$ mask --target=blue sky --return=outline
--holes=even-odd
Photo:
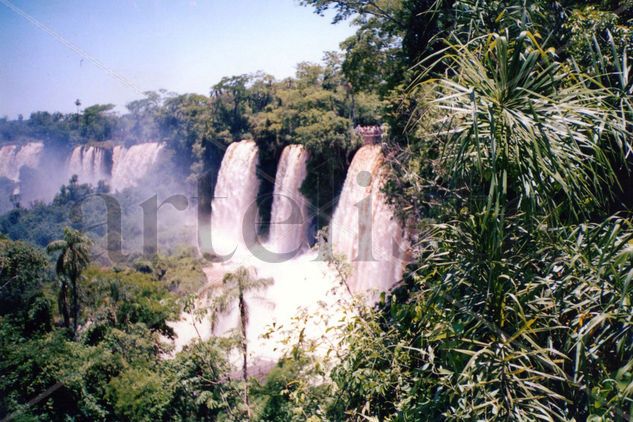
[[[321,17],[314,14],[312,9],[300,6],[295,0],[0,0],[0,116],[16,117],[20,112],[26,116],[36,110],[69,112],[75,109],[74,102],[78,97],[83,104],[114,103],[121,112],[125,103],[142,95],[138,92],[163,88],[180,93],[193,92],[208,94],[209,88],[223,76],[264,71],[280,78],[294,74],[296,63],[303,61],[320,62],[324,51],[339,49],[337,45],[354,31],[347,23],[331,25],[331,17]],[[86,57],[82,57],[53,36],[8,7],[7,1],[97,60],[118,76],[113,76]],[[129,85],[120,81],[118,75],[129,81]]]

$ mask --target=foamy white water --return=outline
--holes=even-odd
[[[223,274],[234,271],[240,266],[252,268],[258,278],[273,278],[273,284],[260,290],[246,292],[245,299],[248,307],[249,319],[246,334],[249,347],[249,362],[275,362],[281,357],[285,348],[281,341],[283,336],[280,331],[291,326],[293,319],[299,311],[314,312],[326,302],[333,303],[341,298],[341,284],[327,263],[317,260],[317,252],[310,252],[282,262],[270,262],[260,259],[262,247],[255,244],[256,234],[256,197],[259,187],[259,180],[256,174],[258,152],[256,144],[251,141],[241,141],[230,145],[222,161],[212,203],[212,226],[213,246],[219,255],[231,252],[238,246],[238,251],[230,260],[206,269],[208,281],[207,291],[201,295],[198,306],[208,306],[214,295],[220,294]],[[307,251],[308,204],[298,190],[305,177],[307,154],[303,147],[292,145],[283,151],[276,178],[275,194],[271,216],[273,221],[287,221],[289,217],[300,218],[300,224],[272,225],[270,239],[265,248],[281,252],[298,248]],[[192,315],[184,313],[180,321],[170,324],[177,333],[176,347],[179,351],[187,342],[200,336],[205,339],[210,337],[208,321],[196,323]],[[219,316],[212,333],[217,336],[229,335],[239,329],[239,315],[236,303],[231,310]],[[305,335],[320,336],[324,334],[325,327],[314,322],[306,326]],[[235,365],[239,364],[240,356],[238,350],[231,358]],[[327,315],[333,319],[341,318],[336,311]],[[299,210],[300,216],[291,216],[292,209]],[[274,334],[263,338],[274,327]]]
[[[253,210],[259,185],[256,174],[257,148],[254,142],[243,141],[230,145],[222,162],[212,204],[213,244],[217,251],[219,243],[230,247],[221,252],[230,252],[238,245],[248,245],[230,259],[207,270],[211,299],[205,294],[200,297],[199,306],[209,305],[213,295],[220,293],[222,275],[243,266],[255,269],[258,278],[273,278],[273,285],[245,294],[249,317],[246,335],[248,343],[250,364],[277,361],[284,351],[284,330],[294,328],[297,314],[321,316],[311,319],[301,332],[306,338],[321,339],[324,353],[329,342],[336,342],[336,333],[326,329],[341,323],[354,310],[349,306],[351,299],[336,272],[325,262],[317,260],[317,251],[308,251],[292,259],[275,262],[262,261],[261,246],[254,244],[256,214],[245,210]],[[370,304],[376,300],[375,292],[388,290],[401,278],[404,264],[404,250],[407,245],[404,231],[380,190],[386,176],[380,146],[365,146],[357,152],[350,167],[330,229],[330,241],[336,253],[344,255],[351,263],[352,273],[347,282],[353,294],[363,294]],[[271,221],[287,221],[293,208],[307,214],[309,206],[298,190],[305,177],[307,154],[301,146],[289,146],[283,152],[277,171]],[[224,336],[239,329],[239,315],[236,303],[231,311],[219,316],[212,330],[208,321],[193,328],[192,315],[185,314],[180,321],[172,325],[178,334],[177,349],[196,337]],[[307,224],[273,226],[265,248],[285,252],[306,241]],[[238,351],[230,358],[237,367],[241,363]],[[349,305],[339,307],[341,301]],[[294,208],[291,201],[299,206]]]
[[[317,253],[312,251],[294,259],[279,263],[255,263],[259,277],[272,277],[275,283],[263,292],[253,293],[251,300],[251,322],[247,331],[247,336],[253,356],[271,361],[277,361],[286,349],[282,343],[284,339],[283,331],[291,328],[296,315],[302,310],[308,315],[316,315],[323,304],[329,310],[326,321],[312,320],[306,325],[304,334],[306,338],[318,338],[325,335],[325,328],[335,325],[344,315],[335,304],[338,300],[345,297],[349,299],[334,271],[324,262],[317,260]],[[261,337],[273,326],[277,331],[268,338]]]
[[[17,181],[17,178],[15,166],[15,154],[18,147],[14,145],[4,145],[0,150],[0,176],[8,178]]]
[[[106,151],[102,148],[91,146],[78,146],[73,149],[68,162],[68,177],[76,174],[79,178],[80,183],[89,183],[95,185],[100,181],[109,179],[108,168],[106,161]]]
[[[249,321],[246,333],[249,351],[249,365],[258,365],[277,362],[287,350],[287,346],[284,342],[287,331],[294,327],[296,316],[301,312],[307,315],[320,315],[320,318],[310,319],[303,327],[305,340],[329,338],[331,344],[335,342],[334,333],[328,334],[325,329],[340,323],[348,314],[349,308],[339,306],[339,302],[349,300],[346,290],[342,287],[333,270],[324,262],[318,261],[316,252],[312,251],[297,258],[280,263],[266,263],[254,257],[246,259],[239,263],[229,262],[205,269],[209,282],[198,302],[198,307],[202,308],[210,305],[214,295],[220,294],[223,275],[236,269],[241,265],[254,269],[258,278],[271,278],[275,281],[271,286],[246,293],[245,298],[248,307]],[[205,340],[213,336],[226,336],[239,331],[239,316],[237,302],[229,311],[218,316],[216,326],[212,329],[209,316],[201,321],[196,319],[193,314],[183,313],[179,321],[169,323],[177,335],[175,340],[176,352],[181,350],[187,344],[195,339]],[[236,368],[241,365],[241,353],[237,349],[229,358]],[[323,343],[323,354],[328,345]],[[322,309],[327,309],[327,313],[323,314]]]
[[[211,227],[213,250],[219,255],[229,254],[237,249],[236,256],[248,254],[247,248],[254,244],[257,237],[257,205],[256,200],[259,187],[259,179],[256,173],[258,162],[258,149],[254,141],[233,142],[226,151],[219,170],[217,181],[212,202]]]
[[[340,198],[330,225],[330,241],[335,254],[342,254],[351,265],[353,271],[347,283],[354,294],[367,294],[371,299],[376,300],[375,293],[390,290],[400,279],[404,269],[405,251],[407,247],[404,230],[396,218],[381,189],[385,180],[384,159],[379,145],[365,145],[355,155],[348,171]]]
[[[112,170],[111,185],[113,189],[118,190],[136,186],[141,179],[149,172],[156,163],[164,146],[163,144],[157,143],[145,143],[132,146],[128,148],[121,146],[115,146],[112,153]]]
[[[272,207],[268,246],[270,250],[277,254],[284,254],[293,257],[309,248],[308,235],[310,220],[308,201],[299,190],[307,174],[307,165],[308,153],[302,145],[290,145],[285,147],[282,153],[276,174]]]
[[[43,143],[39,142],[32,142],[22,145],[5,145],[0,148],[0,176],[8,178],[14,181],[19,181],[20,169],[23,167],[37,168],[40,160],[43,149]]]

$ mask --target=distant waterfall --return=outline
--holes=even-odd
[[[91,146],[79,146],[74,148],[68,163],[68,176],[77,175],[80,183],[89,183],[95,185],[101,180],[109,180],[108,167],[106,161],[106,151],[102,148]]]
[[[17,181],[16,169],[15,162],[15,154],[18,147],[14,145],[4,145],[0,150],[0,176],[8,178]]]
[[[403,229],[395,217],[384,196],[380,190],[384,181],[383,156],[379,145],[368,145],[363,147],[356,153],[348,171],[339,202],[330,225],[330,240],[335,254],[344,254],[353,269],[348,284],[353,293],[364,293],[372,290],[385,291],[392,287],[401,278],[404,262],[404,249],[406,241]]]
[[[233,142],[228,148],[222,161],[219,172],[212,202],[211,225],[213,246],[220,255],[232,252],[236,246],[252,245],[256,238],[257,208],[256,199],[259,187],[259,180],[256,173],[258,161],[258,149],[254,141]]]
[[[126,188],[136,186],[141,179],[150,171],[152,167],[157,161],[160,153],[165,145],[158,143],[145,143],[132,146],[128,148],[121,146],[115,146],[112,153],[112,170],[111,185],[114,190],[122,190]]]
[[[20,176],[20,169],[23,167],[37,168],[43,149],[43,143],[39,142],[32,142],[20,146],[14,145],[5,145],[0,148],[0,176],[5,177],[17,182]]]
[[[307,174],[307,162],[308,154],[302,145],[290,145],[285,147],[282,153],[276,174],[268,246],[273,252],[280,254],[298,253],[309,247],[307,235],[310,224],[308,202],[299,190]]]

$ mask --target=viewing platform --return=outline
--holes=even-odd
[[[380,143],[382,136],[382,130],[381,126],[375,125],[369,126],[365,126],[357,125],[355,129],[356,134],[360,136],[363,141],[363,145],[371,145]]]

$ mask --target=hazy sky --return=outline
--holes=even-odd
[[[78,97],[84,105],[99,103],[115,103],[120,111],[125,103],[142,95],[138,92],[163,88],[180,93],[195,92],[208,95],[210,87],[223,76],[254,72],[260,69],[281,78],[294,74],[295,66],[300,61],[320,61],[324,51],[337,49],[339,43],[354,32],[346,23],[331,26],[331,17],[317,17],[310,8],[300,6],[296,0],[0,0],[0,116],[16,117],[20,113],[28,116],[32,111],[41,110],[70,112],[75,109],[74,102]],[[46,30],[58,33],[61,39]],[[21,10],[12,10],[11,5]]]

